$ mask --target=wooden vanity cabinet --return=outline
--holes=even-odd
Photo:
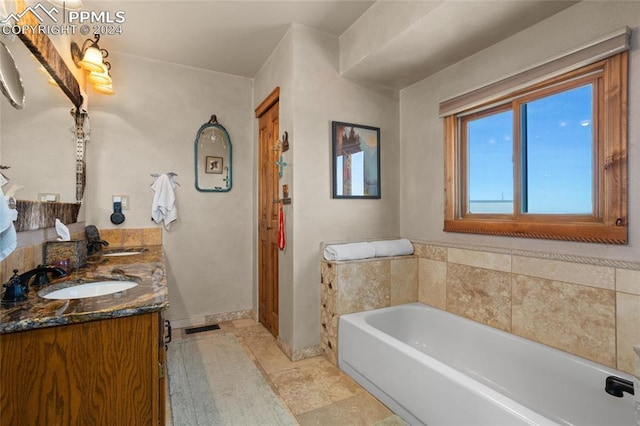
[[[0,335],[0,425],[164,425],[164,349],[162,323],[162,311],[125,317],[106,319],[5,334]]]

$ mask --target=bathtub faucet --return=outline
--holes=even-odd
[[[617,397],[623,397],[623,392],[627,392],[632,395],[634,395],[634,386],[632,381],[626,380],[616,376],[610,376],[606,378],[605,391],[611,395]]]

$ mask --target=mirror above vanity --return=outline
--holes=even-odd
[[[209,121],[201,126],[198,130],[194,144],[195,164],[195,186],[198,191],[207,192],[227,192],[231,190],[232,184],[232,144],[228,133],[224,127],[218,123],[216,115],[212,115]]]
[[[78,216],[84,193],[85,177],[84,148],[89,132],[87,114],[82,108],[83,100],[70,50],[71,40],[69,35],[59,35],[51,38],[38,32],[24,30],[15,36],[6,36],[1,38],[3,50],[2,55],[2,89],[9,102],[3,102],[0,106],[0,164],[8,168],[3,171],[9,182],[3,188],[3,192],[11,194],[17,201],[18,219],[14,224],[17,232],[52,227],[57,216],[66,224],[84,220]],[[28,20],[34,20],[33,14],[19,14],[20,18],[16,27],[27,28]],[[17,12],[27,7],[23,0],[17,0],[14,7]],[[13,67],[9,66],[8,58],[12,60]]]
[[[73,106],[65,94],[59,88],[48,83],[49,77],[40,71],[40,64],[31,57],[31,53],[21,41],[17,38],[7,43],[17,63],[24,84],[25,98],[24,109],[15,109],[4,99],[0,99],[0,164],[10,167],[2,171],[10,181],[2,188],[5,193],[13,187],[17,188],[14,195],[20,205],[18,218],[21,222],[15,222],[17,232],[53,226],[53,222],[46,218],[50,215],[37,213],[42,199],[51,200],[41,207],[50,210],[70,209],[74,214],[67,218],[67,223],[84,220],[81,213],[78,219],[79,204],[78,193],[76,188],[77,162],[76,151],[78,138],[75,113],[70,114],[70,110]],[[83,121],[82,128],[88,134],[88,124]],[[29,215],[28,225],[21,223]],[[27,206],[21,205],[23,201]]]

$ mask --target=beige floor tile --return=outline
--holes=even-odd
[[[247,355],[255,364],[259,366],[259,364],[252,350],[251,349],[247,344],[244,339],[240,338],[236,335],[237,340],[239,344]]]
[[[330,364],[326,359],[319,357],[313,362],[303,364],[294,368],[277,372],[271,375],[271,379],[276,387],[282,399],[294,415],[299,415],[353,396],[364,390],[345,374]]]
[[[262,325],[251,319],[220,322],[220,330],[210,331],[187,335],[183,329],[173,329],[174,341],[185,339],[198,340],[216,334],[234,334],[247,356],[255,363],[269,385],[302,425],[363,425],[386,424],[385,421],[394,417],[392,412],[345,374],[321,357],[309,358],[294,362],[290,361],[278,347],[275,339]],[[171,425],[171,406],[167,406],[167,425]]]
[[[258,322],[251,318],[246,318],[242,319],[236,320],[231,321],[235,327],[239,328],[257,326],[255,325],[260,325]]]
[[[250,340],[257,338],[269,338],[275,341],[275,337],[265,328],[259,324],[255,323],[251,326],[239,327],[235,327],[240,331],[240,335],[244,338]]]
[[[344,399],[335,403],[313,410],[297,416],[296,419],[300,425],[304,426],[319,425],[317,426],[333,425],[368,426],[394,415],[389,409],[368,393],[362,392],[352,397]]]
[[[242,339],[250,350],[255,360],[268,375],[279,371],[296,367],[308,363],[311,359],[293,362],[287,357],[277,345],[276,339],[262,326],[258,326],[239,329],[240,333]]]

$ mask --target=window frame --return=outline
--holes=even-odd
[[[628,244],[627,195],[627,119],[628,52],[624,51],[600,61],[546,80],[444,117],[445,149],[445,210],[444,231],[519,237],[615,244]],[[594,155],[593,168],[594,182],[593,195],[594,213],[589,215],[569,214],[542,214],[520,213],[521,193],[519,160],[520,154],[519,116],[521,103],[529,101],[583,85],[592,80],[595,86],[593,103],[594,119]],[[466,150],[463,145],[464,128],[463,123],[473,118],[502,110],[512,110],[514,115],[514,215],[467,213],[467,173]]]

